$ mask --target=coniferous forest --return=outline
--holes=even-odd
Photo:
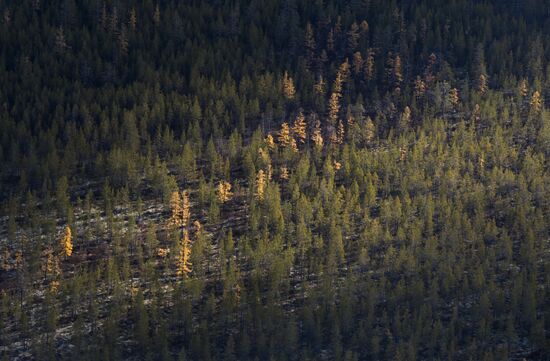
[[[548,0],[147,0],[138,2],[126,0],[0,0],[0,359],[5,360],[220,360],[225,361],[354,360],[550,360],[550,5]]]

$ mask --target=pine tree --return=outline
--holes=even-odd
[[[190,272],[192,272],[191,267],[192,265],[190,261],[191,252],[191,248],[188,230],[184,228],[183,235],[180,245],[181,247],[180,252],[177,263],[177,275],[181,277],[187,278]]]
[[[61,240],[61,245],[65,256],[70,257],[72,254],[73,249],[72,238],[71,228],[67,225],[65,228],[64,236]]]

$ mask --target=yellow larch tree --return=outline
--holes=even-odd
[[[456,108],[458,105],[460,100],[459,97],[458,89],[457,88],[453,88],[449,90],[448,98],[449,102],[453,108]]]
[[[286,166],[282,166],[280,169],[280,178],[283,180],[288,180],[289,178],[289,172],[287,167]]]
[[[414,93],[416,98],[420,98],[425,94],[426,90],[426,84],[423,79],[419,76],[418,75],[414,83]]]
[[[155,10],[153,16],[154,23],[158,26],[160,23],[160,10],[158,2],[155,7]]]
[[[202,226],[200,222],[201,221],[195,220],[193,223],[193,225],[195,229],[195,240],[199,238],[202,232]]]
[[[338,125],[336,136],[336,143],[341,144],[343,143],[345,135],[345,129],[342,120],[339,120]]]
[[[519,87],[518,86],[519,93],[522,98],[526,98],[528,94],[529,89],[527,80],[526,79],[522,79],[520,82]]]
[[[346,120],[348,128],[348,129],[352,129],[355,123],[355,119],[352,113],[350,112],[349,111],[346,117]]]
[[[72,254],[73,249],[71,228],[67,225],[65,229],[64,235],[61,240],[61,245],[63,252],[65,256],[70,257]]]
[[[134,31],[136,30],[137,19],[136,12],[135,8],[132,8],[130,12],[129,21],[130,28],[133,32]]]
[[[479,167],[480,174],[485,168],[485,159],[483,153],[479,155],[478,163]]]
[[[485,94],[488,90],[488,79],[487,75],[483,74],[480,74],[478,80],[478,85],[477,83],[478,89],[478,90],[481,94]]]
[[[265,172],[261,169],[260,169],[257,174],[256,179],[256,196],[258,200],[263,200],[265,192],[266,182],[266,176]]]
[[[10,253],[7,247],[4,250],[2,260],[2,270],[7,271],[9,271],[11,268],[9,260],[10,260]]]
[[[58,256],[54,254],[53,249],[49,248],[45,250],[46,261],[42,267],[44,272],[44,278],[48,281],[50,290],[51,292],[56,293],[58,289],[59,285],[58,279],[61,274],[61,269]]]
[[[481,109],[479,105],[480,104],[476,104],[475,103],[474,108],[470,116],[470,128],[471,126],[473,130],[479,122],[481,118]]]
[[[189,237],[189,233],[187,229],[184,229],[182,238],[181,243],[181,247],[179,256],[177,262],[177,275],[181,277],[187,278],[188,274],[192,272],[190,259],[191,251],[191,246]]]
[[[233,194],[231,191],[231,187],[232,187],[230,183],[226,181],[222,181],[218,184],[217,191],[218,198],[221,203],[224,203],[230,200]]]
[[[320,127],[319,122],[317,122],[313,131],[311,138],[317,148],[320,149],[323,147],[323,138],[322,136]]]
[[[364,62],[361,54],[358,50],[358,52],[355,52],[353,56],[353,68],[355,75],[359,75],[363,70],[363,68]]]
[[[267,181],[271,181],[272,179],[273,169],[271,164],[268,164],[267,167],[267,171],[265,172]]]
[[[539,113],[542,109],[543,103],[541,94],[539,91],[535,91],[532,96],[530,102],[530,106],[532,111],[536,113]]]
[[[281,130],[279,132],[278,137],[278,141],[281,146],[285,147],[291,144],[291,137],[290,128],[286,122],[283,122],[281,126]]]
[[[191,214],[190,211],[190,205],[189,194],[187,190],[185,190],[181,192],[182,204],[182,221],[184,226],[187,226],[189,222]]]
[[[286,99],[290,100],[294,99],[295,95],[295,89],[293,79],[287,74],[289,73],[285,71],[283,78],[282,85],[283,89],[283,93]]]
[[[182,208],[180,192],[177,190],[172,192],[170,200],[171,216],[169,221],[169,225],[173,227],[180,227],[183,225],[182,218]]]
[[[331,124],[335,124],[337,120],[340,107],[339,100],[341,96],[341,94],[336,92],[333,92],[329,100],[329,114],[328,119],[330,123]]]
[[[290,149],[294,152],[298,152],[298,148],[296,140],[293,138],[291,138],[290,145]]]
[[[306,125],[305,118],[302,112],[299,112],[294,122],[292,130],[297,139],[299,143],[304,144],[306,140],[307,136],[306,131]]]
[[[411,120],[411,110],[409,106],[406,106],[404,109],[401,120],[402,120],[403,123],[409,124]]]
[[[166,258],[170,252],[170,248],[161,248],[163,247],[159,248],[157,253],[158,257],[162,258]]]
[[[270,134],[268,134],[265,139],[265,144],[267,145],[268,149],[273,150],[277,147],[276,146],[273,136]]]
[[[314,89],[315,93],[321,96],[323,96],[325,93],[326,84],[324,79],[321,75],[318,80],[314,85]]]
[[[185,190],[180,192],[177,190],[172,193],[170,200],[171,216],[169,222],[169,226],[176,228],[179,227],[187,226],[190,218],[190,203],[189,198],[188,191]]]
[[[376,128],[372,120],[369,115],[369,117],[367,117],[367,120],[365,128],[365,136],[366,140],[368,143],[372,143],[375,137],[376,133]]]
[[[401,57],[397,54],[393,62],[393,73],[394,79],[396,83],[396,87],[399,87],[403,80],[403,76],[402,67]]]
[[[333,84],[333,90],[328,104],[329,110],[328,120],[331,125],[336,126],[339,112],[340,110],[340,99],[342,95],[342,88],[345,80],[349,75],[349,64],[346,58],[346,61],[340,65],[339,69],[336,75],[336,78]]]
[[[310,22],[309,21],[306,25],[305,40],[305,46],[308,59],[308,61],[312,61],[314,57],[316,49],[316,45],[314,33],[313,28]]]
[[[370,49],[369,49],[367,53],[367,57],[364,63],[364,68],[365,80],[368,82],[373,79],[374,75],[375,60],[374,57],[374,50]]]
[[[23,264],[23,259],[22,252],[21,250],[17,250],[15,253],[15,269],[19,270],[22,268]]]
[[[55,255],[53,249],[49,246],[43,253],[46,259],[44,265],[43,263],[42,268],[44,272],[44,276],[45,278],[49,276],[56,276],[60,274],[59,260],[58,259]]]
[[[402,162],[406,160],[407,154],[407,148],[403,146],[399,148],[399,154],[400,154],[399,158]]]
[[[261,147],[259,148],[258,149],[258,154],[263,163],[266,164],[266,165],[271,163],[271,160],[269,154],[267,150]]]

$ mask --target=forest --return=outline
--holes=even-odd
[[[1,0],[0,5],[0,360],[285,361],[550,360],[550,8],[548,0],[87,0]]]

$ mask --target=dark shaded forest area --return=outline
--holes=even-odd
[[[77,1],[5,0],[0,3],[0,356],[5,360],[484,360],[550,360],[550,7],[547,0],[333,0]]]

